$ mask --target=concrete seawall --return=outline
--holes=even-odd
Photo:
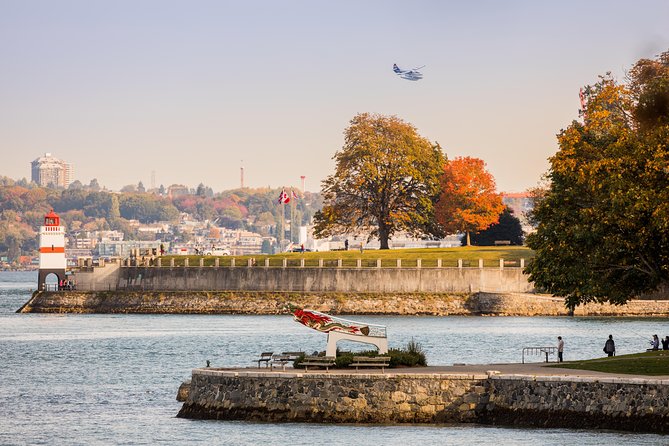
[[[75,278],[79,290],[94,291],[98,290],[191,291],[208,291],[212,290],[243,291],[321,292],[362,293],[469,293],[482,291],[509,292],[533,292],[533,286],[519,267],[493,268],[403,268],[284,267],[241,266],[233,267],[201,267],[197,266],[165,267],[150,266],[116,267],[112,270],[109,264],[101,267],[75,271]]]
[[[178,416],[188,418],[267,421],[362,423],[422,423],[469,422],[502,425],[614,429],[647,432],[669,433],[669,380],[628,378],[499,375],[495,373],[453,374],[421,372],[353,373],[340,372],[322,373],[239,371],[196,369],[193,373],[188,396]]]
[[[38,292],[18,311],[26,313],[106,313],[221,314],[284,314],[288,303],[333,314],[436,315],[555,316],[570,315],[561,298],[524,293],[319,293],[203,291],[90,291],[66,291],[62,292]],[[669,300],[635,300],[621,306],[605,304],[589,304],[577,307],[574,314],[580,316],[669,316]]]

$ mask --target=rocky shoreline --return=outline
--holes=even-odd
[[[49,313],[186,314],[237,314],[260,315],[285,314],[288,304],[309,308],[333,314],[364,315],[397,315],[412,316],[421,315],[444,316],[456,315],[473,316],[571,316],[562,299],[549,296],[527,293],[336,293],[208,291],[122,291],[81,291],[35,292],[31,298],[18,312],[25,313]],[[576,307],[573,316],[619,316],[660,317],[669,316],[669,300],[632,300],[625,305],[592,304]]]

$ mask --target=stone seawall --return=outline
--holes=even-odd
[[[428,375],[384,375],[378,374],[360,375],[308,373],[286,374],[244,373],[197,370],[193,372],[188,398],[177,416],[184,418],[248,420],[277,422],[286,421],[356,423],[396,423],[473,422],[478,418],[477,412],[484,409],[488,401],[484,382],[486,375],[458,375],[450,376]]]
[[[549,376],[543,377],[508,376],[491,376],[488,382],[491,404],[488,410],[481,413],[481,422],[505,425],[527,425],[547,427],[585,427],[618,430],[656,432],[663,433],[669,432],[669,380],[633,378],[605,378]]]
[[[267,421],[362,423],[422,423],[473,422],[486,424],[578,428],[597,428],[664,433],[669,432],[669,380],[577,377],[495,375],[495,371],[485,374],[376,373],[364,374],[342,373],[292,373],[248,372],[196,369],[193,373],[188,396],[178,416],[187,418]]]
[[[288,303],[333,314],[433,315],[437,316],[456,315],[543,316],[569,316],[562,299],[539,295],[518,293],[449,293],[324,293],[193,291],[167,292],[131,291],[67,291],[63,292],[38,292],[18,311],[26,313],[106,313],[179,314],[284,314]],[[620,306],[605,304],[590,304],[576,308],[574,315],[579,316],[669,316],[669,300],[639,300]]]

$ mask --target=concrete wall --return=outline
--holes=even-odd
[[[120,263],[107,263],[102,266],[79,267],[73,270],[73,276],[77,289],[89,291],[108,290],[116,290],[120,279]]]
[[[275,373],[197,369],[193,371],[188,395],[178,416],[186,418],[235,419],[262,421],[336,422],[341,423],[422,423],[471,422],[506,425],[584,428],[599,428],[651,432],[669,432],[669,380],[560,377],[550,376],[479,375],[376,373],[365,374],[337,373]]]
[[[531,292],[534,288],[520,268],[315,268],[215,267],[121,267],[118,285],[119,289],[164,290],[223,290],[256,291],[318,292],[393,293],[454,293],[486,291],[503,292]]]

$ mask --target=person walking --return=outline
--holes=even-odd
[[[665,350],[669,350],[669,336],[667,336],[661,341],[662,343],[662,349]]]
[[[557,337],[558,341],[557,349],[558,355],[558,362],[563,362],[563,358],[564,342],[561,336],[559,336]]]
[[[610,357],[615,355],[615,344],[611,334],[605,344],[603,351]]]

